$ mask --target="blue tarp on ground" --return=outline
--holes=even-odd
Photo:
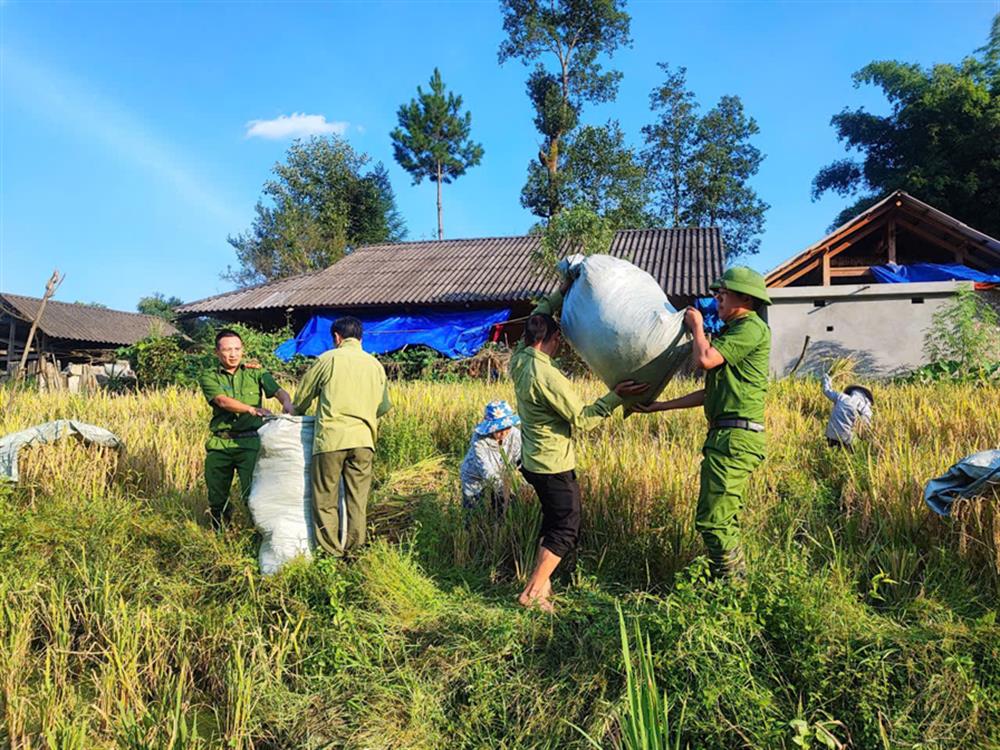
[[[995,269],[991,272],[982,272],[960,264],[948,264],[918,263],[901,265],[891,263],[885,265],[871,266],[871,272],[879,283],[902,283],[925,282],[956,280],[965,280],[981,283],[1000,284],[1000,269]]]
[[[924,493],[925,501],[932,510],[940,515],[946,516],[950,515],[953,503],[960,498],[969,498],[986,493],[992,487],[1000,487],[1000,450],[988,450],[965,457],[949,468],[945,474],[928,482]]]
[[[488,310],[445,312],[425,312],[418,314],[384,317],[359,317],[363,325],[362,347],[370,354],[384,354],[401,349],[405,346],[425,345],[450,358],[455,359],[473,356],[486,343],[491,327],[509,319],[510,309]],[[295,337],[284,342],[275,350],[275,355],[286,362],[295,355],[317,356],[333,348],[331,325],[340,315],[315,315]]]

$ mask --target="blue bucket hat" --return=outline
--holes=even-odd
[[[496,400],[486,404],[483,421],[476,425],[475,432],[479,435],[486,435],[518,425],[522,420],[515,414],[509,403],[504,400]]]

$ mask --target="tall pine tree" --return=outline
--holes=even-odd
[[[443,240],[442,183],[449,184],[469,168],[479,164],[484,154],[482,146],[470,139],[471,112],[461,113],[462,97],[447,91],[439,70],[435,68],[430,81],[430,90],[426,92],[418,85],[417,98],[401,106],[398,112],[398,126],[391,134],[396,162],[413,176],[413,184],[420,184],[425,177],[437,185],[437,215],[438,239]]]

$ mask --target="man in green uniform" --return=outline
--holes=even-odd
[[[295,413],[304,414],[314,399],[318,399],[311,470],[313,501],[313,522],[317,541],[326,552],[338,557],[361,546],[365,542],[367,502],[372,480],[374,450],[377,433],[377,419],[391,409],[385,372],[378,360],[361,349],[362,323],[354,317],[341,317],[332,324],[332,334],[336,348],[321,355],[304,376],[296,392]],[[343,522],[340,515],[340,483],[343,478],[346,506]]]
[[[238,473],[242,498],[245,503],[249,495],[254,468],[260,448],[260,440],[256,432],[270,412],[262,406],[262,394],[279,399],[286,413],[291,413],[292,405],[290,395],[280,388],[270,373],[256,366],[250,367],[243,363],[243,342],[235,331],[223,328],[216,336],[216,354],[219,364],[201,375],[200,384],[205,397],[212,407],[213,415],[210,424],[211,435],[206,443],[205,478],[208,494],[209,512],[213,527],[218,529],[229,520],[232,510],[229,497],[234,471]]]
[[[596,427],[623,403],[623,397],[639,394],[649,386],[626,381],[590,405],[586,405],[575,392],[570,382],[552,363],[551,358],[559,347],[561,338],[558,325],[553,317],[561,308],[564,290],[560,290],[538,304],[526,323],[524,338],[513,354],[510,366],[522,427],[522,473],[537,493],[542,510],[542,522],[536,567],[519,597],[519,603],[526,607],[537,606],[546,611],[552,611],[550,577],[565,555],[575,548],[579,535],[582,509],[580,489],[576,479],[573,435]]]
[[[769,327],[755,312],[762,305],[770,304],[763,277],[748,267],[729,268],[713,286],[720,317],[726,325],[711,343],[704,334],[702,313],[690,307],[686,313],[686,322],[694,337],[692,355],[695,365],[706,371],[705,388],[674,400],[634,406],[635,411],[648,412],[703,406],[709,424],[708,435],[704,445],[696,523],[708,550],[713,573],[717,578],[745,574],[739,519],[746,484],[751,473],[765,458],[764,409],[768,380],[771,335]]]

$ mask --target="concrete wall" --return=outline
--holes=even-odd
[[[850,356],[855,358],[859,374],[880,377],[897,375],[927,363],[923,355],[924,338],[934,313],[949,301],[959,288],[973,286],[970,282],[947,281],[905,284],[863,284],[859,285],[791,287],[768,289],[774,304],[768,308],[766,316],[772,331],[771,371],[774,376],[783,376],[793,368],[801,353],[806,335],[811,338],[799,374],[823,372],[829,359]]]

